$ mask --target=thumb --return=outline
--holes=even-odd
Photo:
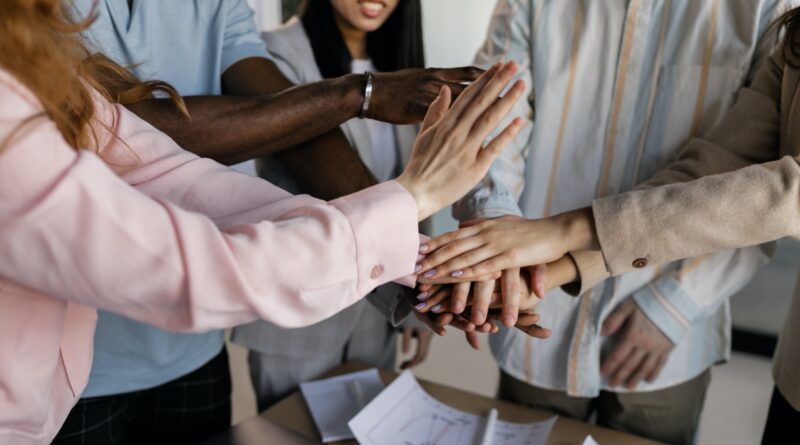
[[[620,329],[627,319],[630,314],[632,313],[633,309],[630,305],[624,303],[619,306],[607,317],[603,323],[601,331],[601,335],[606,336],[610,336],[616,333]]]
[[[450,106],[452,98],[451,90],[447,86],[443,86],[440,90],[438,95],[434,101],[430,105],[423,121],[420,131],[420,134],[435,124],[443,117]]]

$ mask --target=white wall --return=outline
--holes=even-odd
[[[466,65],[471,63],[477,50],[484,41],[490,17],[495,4],[495,0],[422,0],[423,12],[425,48],[429,66],[448,67]]]

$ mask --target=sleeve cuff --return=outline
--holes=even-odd
[[[356,244],[357,272],[358,279],[357,290],[360,295],[366,295],[378,286],[413,274],[419,251],[418,214],[416,202],[404,187],[395,181],[389,181],[332,201],[331,205],[337,207],[348,219],[352,227]]]
[[[666,274],[638,291],[632,295],[637,304],[643,312],[674,344],[678,344],[686,335],[691,325],[702,313],[702,308],[681,288],[679,283],[673,274]]]
[[[502,198],[492,195],[487,196],[483,193],[473,190],[469,195],[453,205],[452,210],[452,216],[457,220],[462,222],[482,218],[493,218],[510,215],[523,217],[522,213],[517,202],[510,196]]]
[[[646,234],[631,222],[636,220],[640,226],[645,221],[635,204],[634,191],[619,195],[595,200],[592,204],[592,208],[598,239],[608,271],[611,275],[615,276],[635,270],[637,262],[653,265],[649,255],[637,255],[636,252],[648,252],[649,243],[643,238]]]
[[[601,251],[577,251],[568,253],[572,258],[578,271],[578,281],[562,286],[562,290],[568,294],[576,297],[582,295],[590,290],[598,284],[610,277]]]
[[[272,58],[267,51],[265,44],[256,42],[252,43],[240,45],[235,48],[225,50],[221,58],[221,72],[223,73],[235,64],[244,59],[257,57],[272,60]]]

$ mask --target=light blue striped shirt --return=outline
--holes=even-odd
[[[690,138],[712,127],[733,103],[737,90],[747,83],[777,42],[774,36],[764,36],[771,23],[798,0],[615,0],[601,1],[561,0],[499,0],[486,42],[477,55],[476,64],[488,66],[500,60],[515,59],[521,64],[520,76],[529,84],[529,101],[520,101],[512,115],[527,118],[529,123],[519,138],[502,154],[482,183],[453,208],[457,219],[513,214],[536,218],[590,205],[594,198],[627,191],[665,166]],[[642,382],[634,391],[653,391],[685,382],[716,363],[728,360],[730,345],[729,296],[741,288],[768,259],[758,247],[723,252],[632,273],[604,282],[577,299],[556,289],[539,306],[543,324],[554,331],[550,339],[538,341],[512,329],[491,338],[492,349],[499,364],[508,374],[542,388],[566,391],[572,396],[594,397],[602,390],[626,391],[611,387],[600,373],[601,358],[613,347],[613,339],[600,336],[601,323],[612,310],[631,296],[675,346],[659,377],[651,383]]]

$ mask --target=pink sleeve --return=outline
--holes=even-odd
[[[77,153],[68,147],[51,121],[41,118],[16,135],[0,158],[0,276],[49,295],[108,310],[169,329],[204,330],[239,324],[259,317],[283,326],[302,326],[317,322],[343,309],[379,285],[412,273],[418,250],[416,203],[407,191],[393,181],[329,203],[306,197],[293,197],[257,178],[223,175],[213,164],[177,150],[170,139],[156,132],[126,142],[142,159],[141,168],[128,168],[124,162],[111,162],[123,177],[141,190],[137,191],[111,171],[96,155],[84,151]],[[37,107],[16,82],[0,74],[0,140],[4,139],[22,120],[37,112]],[[135,133],[136,120],[131,120],[132,129],[125,129],[127,113],[119,115],[120,134]],[[234,214],[248,220],[265,219],[258,224],[238,225]],[[142,143],[157,153],[162,145],[172,147],[150,158]],[[208,181],[204,187],[186,187],[186,181]],[[216,201],[199,197],[212,187]],[[170,168],[156,167],[159,162],[175,164]],[[214,220],[190,210],[209,212]],[[194,175],[183,172],[198,168]]]

